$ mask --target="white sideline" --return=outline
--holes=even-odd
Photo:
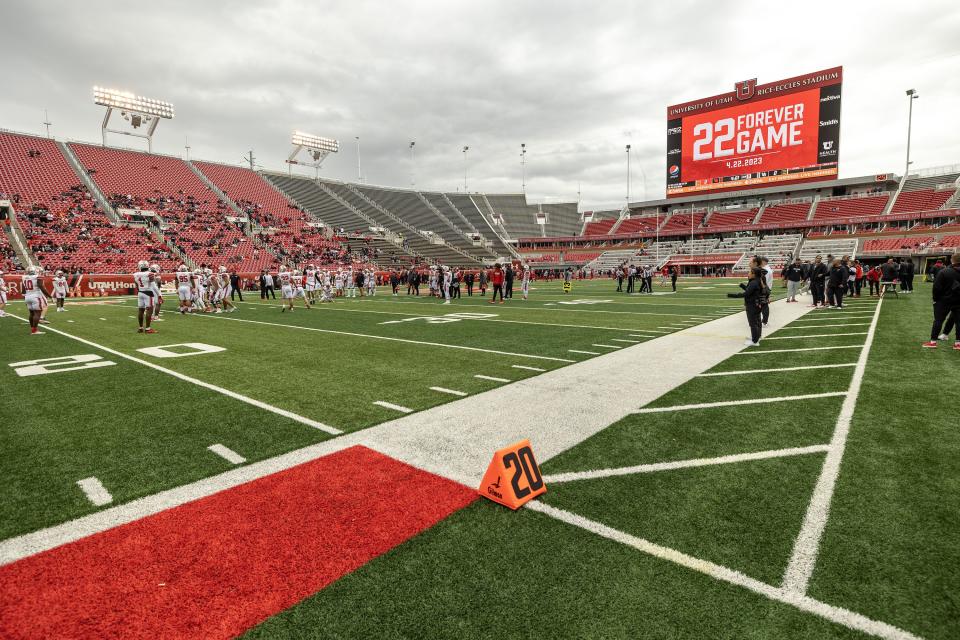
[[[481,374],[477,374],[472,377],[478,379],[504,383],[511,382],[511,380],[503,378],[491,376]]]
[[[745,588],[769,599],[787,604],[849,628],[867,633],[886,640],[921,640],[921,638],[899,628],[852,611],[827,604],[809,597],[769,585],[734,570],[643,539],[538,501],[530,501],[524,507],[537,512],[656,557],[665,560],[725,582]]]
[[[833,337],[867,335],[867,332],[851,332],[849,333],[817,334],[809,335],[787,336],[774,336],[762,338],[765,340],[775,340],[798,339],[820,338]]]
[[[831,441],[831,448],[824,461],[823,466],[805,515],[804,521],[794,545],[790,560],[784,574],[783,583],[784,590],[800,595],[805,594],[818,556],[819,545],[829,514],[830,507],[841,465],[850,428],[881,310],[882,300],[876,307],[867,338],[859,356],[850,385],[840,411]]]
[[[83,478],[75,483],[80,487],[89,501],[94,505],[99,507],[110,503],[113,499],[110,493],[96,477]]]
[[[148,361],[138,358],[74,335],[53,328],[48,325],[45,330],[55,333],[124,359],[134,362],[169,375],[181,380],[240,401],[290,419],[300,423],[333,435],[340,435],[342,431],[330,426],[255,399],[183,374]],[[24,318],[11,314],[7,314],[22,321],[27,322]]]
[[[411,413],[414,411],[407,407],[380,400],[378,400],[371,403],[381,407],[398,411],[404,413]]]
[[[862,348],[863,345],[840,345],[838,346],[827,346],[817,347],[799,348],[783,349],[753,350],[741,351],[733,355],[756,355],[772,353],[785,353],[794,352],[815,351],[841,349]]]
[[[856,366],[856,363],[844,363],[838,364],[813,365],[775,368],[713,372],[699,374],[698,377],[706,377],[725,376],[749,374],[766,373],[819,369],[850,367]]]
[[[207,449],[231,463],[236,465],[246,462],[246,458],[245,458],[234,451],[219,443],[208,446]]]
[[[829,445],[822,444],[803,447],[798,447],[728,455],[724,456],[653,463],[623,467],[560,473],[542,476],[546,484],[569,482],[625,475],[630,475],[697,467],[709,466],[818,453],[824,453],[829,449]]]
[[[460,391],[446,388],[442,387],[433,386],[428,389],[439,392],[460,397],[465,397],[470,394]]]
[[[647,407],[638,409],[633,412],[638,414],[657,413],[718,407],[737,406],[748,404],[761,404],[803,400],[846,395],[847,392],[828,392],[822,393],[749,399],[730,401],[722,401],[714,402],[651,408]]]
[[[310,327],[280,323],[234,318],[228,318],[220,316],[194,316],[198,317],[205,317],[215,320],[251,323],[293,329],[348,336],[422,345],[448,348],[527,358],[571,363],[575,360],[545,356],[508,352],[461,345],[455,345],[384,336]]]

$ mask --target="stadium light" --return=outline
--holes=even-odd
[[[464,192],[467,193],[467,153],[469,150],[469,146],[464,146],[462,150],[464,161]]]
[[[905,182],[909,173],[909,168],[911,163],[910,156],[912,122],[912,109],[913,101],[919,98],[919,96],[916,90],[912,88],[905,91],[909,101],[908,120],[907,142],[906,153],[906,160],[905,169],[901,184],[905,184]]]
[[[629,207],[630,195],[631,177],[630,164],[630,155],[631,145],[626,143],[627,165],[627,187],[626,202]]]
[[[292,171],[292,165],[301,164],[314,167],[317,179],[319,175],[319,169],[326,157],[331,153],[338,153],[340,149],[340,144],[338,140],[306,133],[296,130],[291,134],[291,141],[294,146],[293,150],[286,160],[288,167],[288,173]],[[305,150],[312,161],[296,161],[296,155]]]
[[[525,194],[525,165],[526,147],[525,143],[521,143],[521,149],[520,156],[521,160],[522,178],[522,193]]]
[[[416,142],[412,140],[409,144],[410,155],[411,165],[411,186],[415,186],[415,168],[414,149]]]
[[[173,104],[168,102],[136,95],[131,92],[117,90],[93,86],[93,99],[95,104],[105,107],[106,111],[101,127],[103,144],[107,145],[107,132],[144,138],[148,143],[148,151],[152,152],[152,139],[157,126],[161,119],[173,119],[175,115]],[[126,120],[133,129],[138,129],[142,126],[146,126],[146,133],[139,133],[123,130],[110,128],[109,123],[114,110],[119,110],[122,119]]]

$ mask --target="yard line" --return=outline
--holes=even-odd
[[[539,372],[545,372],[546,370],[541,368],[523,365],[519,365],[513,364],[512,368],[527,370]]]
[[[784,574],[783,589],[801,595],[805,594],[817,559],[820,540],[826,524],[844,452],[852,418],[855,410],[882,306],[878,303],[851,381],[839,414],[831,441],[831,448],[826,458],[805,515],[804,522],[795,542],[790,560]]]
[[[50,331],[114,355],[172,376],[176,378],[265,410],[333,435],[340,435],[342,431],[330,426],[255,399],[183,374],[156,364],[124,353],[77,336],[47,326],[46,330]],[[27,322],[24,318],[7,314],[22,321]]]
[[[331,334],[390,341],[465,350],[526,358],[572,363],[575,360],[554,357],[517,353],[459,345],[455,345],[384,336],[302,326],[298,325],[234,318],[203,316],[194,316],[208,318],[212,320],[240,322],[250,323]]]
[[[922,640],[918,637],[893,625],[872,619],[852,611],[824,603],[810,597],[786,591],[755,579],[729,568],[629,534],[539,501],[532,501],[525,504],[526,508],[653,556],[728,583],[739,586],[772,600],[781,602],[849,628],[867,633],[886,640]]]
[[[656,413],[717,407],[736,406],[747,404],[760,404],[811,399],[840,396],[846,395],[847,392],[825,392],[827,393],[806,394],[802,395],[771,397],[739,400],[733,401],[722,401],[707,403],[703,403],[650,408],[641,408],[634,411],[635,414]]]
[[[544,482],[549,484],[627,475],[649,473],[687,468],[718,465],[810,454],[827,452],[830,446],[826,444],[789,448],[728,455],[710,458],[704,458],[681,460],[646,464],[623,467],[561,473],[543,476]]]
[[[636,344],[642,342],[638,340],[622,339],[611,339],[611,341],[626,343]]]
[[[787,326],[780,329],[780,331],[791,329],[815,329],[823,327],[841,327],[864,326],[869,325],[868,321],[861,323],[833,324],[816,324],[796,326]]]
[[[464,397],[468,395],[466,392],[440,387],[433,386],[428,389],[435,391],[452,395],[460,397]]]
[[[648,338],[655,338],[656,336],[640,334],[627,334],[631,337]]]
[[[813,323],[825,321],[830,321],[867,318],[872,318],[873,313],[851,313],[849,314],[844,314],[840,317],[828,315],[823,315],[806,318],[801,318],[794,321],[794,323]]]
[[[502,382],[504,383],[511,382],[511,380],[503,378],[479,374],[477,374],[472,377],[479,379],[497,382]]]
[[[590,346],[605,348],[614,349],[618,349],[622,348],[622,347],[615,345],[611,345],[595,343]]]
[[[785,353],[792,352],[815,351],[840,349],[861,348],[863,345],[841,345],[837,346],[827,346],[803,348],[784,349],[750,350],[744,350],[736,353],[733,355],[754,355],[772,353]]]
[[[582,350],[568,349],[568,352],[573,353],[583,354],[594,355],[600,355],[600,353],[596,352]]]
[[[246,459],[234,451],[219,443],[208,446],[207,449],[231,463],[235,465],[245,463]]]
[[[400,405],[394,404],[389,402],[383,401],[378,400],[373,402],[372,404],[405,413],[412,413],[413,409]]]
[[[830,364],[803,366],[772,368],[747,370],[727,371],[721,372],[701,373],[696,377],[704,377],[725,376],[747,374],[766,373],[792,371],[833,368],[854,367],[857,363],[845,363],[843,364]]]
[[[861,335],[867,335],[867,332],[851,332],[849,333],[820,334],[793,336],[774,336],[763,338],[766,340],[799,339],[827,337],[854,336]]]
[[[82,490],[90,502],[94,505],[99,507],[110,503],[113,499],[111,495],[99,480],[95,477],[89,477],[80,480],[76,483]]]

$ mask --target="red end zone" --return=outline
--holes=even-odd
[[[294,604],[471,503],[476,497],[475,491],[359,446],[352,448],[25,559],[0,568],[0,638],[102,638],[106,637],[195,638],[231,638]]]

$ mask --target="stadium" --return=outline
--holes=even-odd
[[[234,3],[229,9],[176,2],[149,7],[16,1],[0,7],[11,61],[0,111],[0,638],[861,638],[946,640],[960,635],[960,135],[957,125],[960,11],[954,5],[843,7],[814,2],[788,28],[760,2],[647,7],[625,3],[506,4]],[[825,12],[851,41],[817,40]]]

